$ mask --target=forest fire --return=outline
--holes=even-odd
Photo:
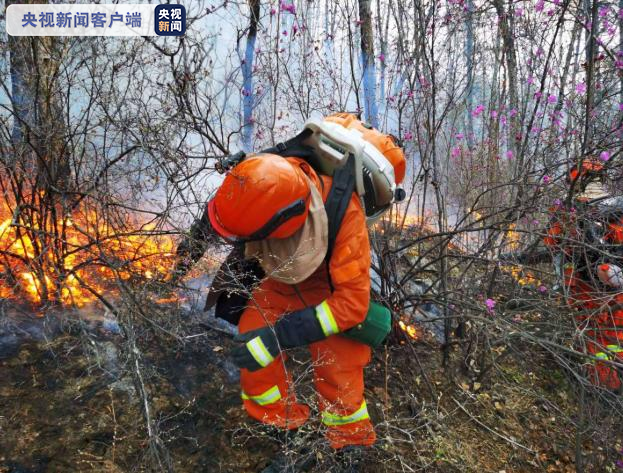
[[[520,286],[526,286],[531,285],[536,286],[540,286],[541,282],[532,272],[524,269],[519,266],[515,265],[504,265],[499,268],[503,272],[510,275]]]
[[[419,339],[419,334],[415,326],[410,324],[406,324],[404,321],[400,320],[398,324],[401,330],[402,330],[411,338],[415,340]]]
[[[49,303],[80,307],[95,300],[105,293],[115,293],[115,280],[128,280],[132,278],[161,278],[168,273],[173,261],[174,243],[170,236],[156,234],[153,225],[141,225],[129,216],[124,224],[112,225],[95,209],[80,209],[63,218],[53,220],[54,211],[20,213],[16,210],[10,212],[6,201],[0,210],[0,249],[2,272],[0,279],[0,297],[26,301],[32,304],[41,305]]]

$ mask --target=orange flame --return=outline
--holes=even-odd
[[[522,269],[521,267],[514,265],[501,265],[500,270],[510,275],[516,280],[519,285],[524,286],[529,285],[540,286],[541,282],[531,271]]]
[[[75,211],[71,216],[56,222],[41,223],[35,218],[30,218],[35,224],[23,221],[19,216],[14,220],[6,203],[0,211],[0,265],[3,271],[0,275],[0,298],[19,298],[22,293],[30,303],[55,302],[67,305],[82,306],[97,299],[96,294],[114,291],[116,278],[127,280],[133,277],[152,279],[168,274],[174,260],[174,241],[170,236],[158,235],[153,226],[140,225],[136,222],[127,222],[130,228],[115,229],[93,210]]]
[[[419,335],[415,326],[406,324],[404,321],[400,320],[399,323],[399,327],[405,332],[413,339],[418,339]]]
[[[509,250],[513,251],[518,249],[520,245],[520,235],[515,229],[517,224],[513,223],[509,227],[509,229],[506,233],[507,241],[506,243],[509,249]]]

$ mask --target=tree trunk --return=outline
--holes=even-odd
[[[372,22],[371,4],[371,0],[359,0],[359,14],[361,25],[361,58],[363,73],[364,103],[364,113],[367,121],[374,127],[378,127],[378,110],[376,98],[376,75],[374,45],[374,38]]]
[[[467,69],[467,96],[466,100],[467,116],[467,143],[470,150],[473,149],[474,141],[474,128],[472,112],[474,108],[474,72],[474,41],[473,18],[473,0],[467,0],[466,5],[467,9],[466,16],[466,32],[465,53]]]
[[[584,138],[582,142],[582,148],[581,152],[583,157],[588,152],[591,146],[593,125],[592,127],[595,92],[595,59],[598,49],[597,41],[598,17],[598,4],[597,0],[593,0],[590,11],[591,21],[590,32],[588,32],[586,53],[587,63],[587,89],[584,132]]]
[[[71,171],[66,139],[66,112],[61,103],[62,93],[59,88],[59,72],[62,61],[62,47],[64,39],[55,37],[18,37],[8,36],[9,47],[11,86],[14,122],[12,136],[15,152],[13,162],[27,162],[29,154],[36,164],[36,188],[52,194],[61,193],[68,188]],[[6,2],[7,7],[14,2],[10,0]],[[25,3],[43,3],[32,1]]]
[[[253,79],[253,66],[260,10],[260,0],[248,0],[250,11],[249,29],[247,37],[244,60],[242,67],[243,83],[243,117],[242,140],[242,147],[245,152],[250,152],[253,148],[253,141],[254,123],[253,116],[254,102]]]
[[[500,23],[500,30],[504,45],[504,53],[506,58],[509,105],[510,110],[518,111],[517,76],[517,65],[512,23],[513,13],[512,11],[505,12],[502,0],[494,0],[494,4]],[[517,155],[517,145],[521,140],[519,121],[519,113],[513,117],[509,116],[510,126],[510,132],[509,147],[514,156],[518,157],[515,161],[516,166],[515,171],[515,175],[522,170],[523,157]]]

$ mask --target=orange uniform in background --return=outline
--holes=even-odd
[[[329,266],[330,277],[334,290],[331,294],[326,264],[322,264],[311,276],[301,283],[293,285],[281,283],[268,278],[254,292],[252,301],[243,313],[239,326],[241,333],[271,325],[285,314],[311,306],[325,306],[337,325],[336,333],[349,329],[364,320],[368,308],[370,289],[370,248],[364,213],[359,200],[353,195],[339,231]],[[332,447],[340,448],[346,445],[372,445],[376,439],[364,398],[363,369],[370,360],[371,348],[364,344],[335,334],[308,346],[313,360],[314,378],[323,423],[327,426],[327,437]],[[262,422],[289,429],[298,427],[309,418],[309,406],[297,402],[293,384],[284,365],[286,356],[283,352],[267,366],[256,371],[241,370],[241,384],[245,408],[250,416]],[[331,184],[331,178],[324,176],[320,177],[306,165],[306,171],[325,199]]]
[[[623,245],[623,221],[621,217],[608,221],[601,221],[596,208],[592,208],[590,203],[578,202],[579,208],[573,212],[562,209],[554,209],[554,217],[544,241],[546,245],[563,255],[563,270],[565,291],[568,305],[578,311],[576,318],[578,329],[582,334],[581,349],[594,358],[588,366],[589,378],[593,384],[614,391],[621,390],[621,374],[617,368],[610,363],[605,363],[599,360],[615,361],[623,365],[623,288],[607,287],[598,277],[597,272],[600,267],[607,267],[609,263],[621,264],[613,261],[613,255],[608,261],[607,254],[612,256],[612,250]],[[594,232],[595,228],[600,233],[596,236],[586,236]]]

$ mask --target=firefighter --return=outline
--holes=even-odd
[[[551,224],[543,242],[562,257],[562,270],[567,303],[579,312],[576,318],[578,329],[583,335],[583,349],[591,358],[588,367],[589,380],[595,385],[616,392],[621,391],[620,371],[616,364],[623,363],[623,277],[621,270],[621,251],[623,247],[623,200],[609,195],[604,185],[605,172],[603,163],[594,159],[585,159],[571,170],[568,181],[571,186],[579,190],[571,208],[566,208],[562,205],[555,209]]]
[[[203,253],[204,243],[192,245],[190,241],[204,242],[217,235],[235,245],[244,245],[245,258],[259,258],[266,276],[255,289],[239,320],[239,333],[231,356],[241,371],[241,394],[243,406],[251,418],[284,431],[294,431],[306,422],[310,415],[310,407],[297,399],[292,379],[285,365],[288,349],[306,345],[311,353],[318,404],[328,443],[349,465],[342,471],[355,471],[364,448],[375,444],[376,437],[364,396],[364,367],[370,362],[371,348],[365,344],[339,335],[365,320],[370,300],[370,273],[371,255],[364,207],[355,192],[349,201],[329,258],[325,258],[328,246],[327,215],[324,204],[333,183],[330,177],[317,173],[305,159],[262,154],[249,156],[231,169],[207,206],[204,215],[191,229],[191,238],[185,240],[177,251],[180,259],[194,261]],[[371,142],[395,169],[397,182],[404,178],[404,153],[388,136],[374,130],[366,135],[375,139]],[[278,456],[265,472],[290,471]]]

